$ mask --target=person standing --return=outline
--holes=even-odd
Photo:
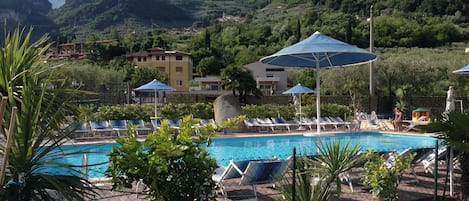
[[[359,131],[361,126],[361,117],[362,115],[359,108],[356,108],[355,110],[354,117],[355,125],[354,129],[355,131]]]
[[[402,112],[399,107],[396,107],[394,110],[394,119],[392,121],[394,127],[394,131],[400,131],[402,127],[402,114],[403,116]]]

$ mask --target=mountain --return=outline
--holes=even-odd
[[[6,20],[7,24],[7,30],[10,30],[19,25],[22,27],[28,27],[32,26],[35,31],[33,32],[34,36],[41,35],[45,33],[57,33],[57,28],[52,20],[45,15],[52,10],[51,3],[47,0],[0,0],[0,20]]]
[[[110,0],[66,0],[64,4],[60,7],[51,11],[48,15],[61,29],[62,33],[72,33],[78,37],[91,33],[100,32],[108,33],[113,29],[123,32],[148,30],[154,28],[176,28],[189,27],[198,22],[207,24],[212,20],[223,15],[223,13],[240,15],[255,11],[259,2],[266,2],[268,1],[244,0],[233,0],[229,1],[209,0]]]

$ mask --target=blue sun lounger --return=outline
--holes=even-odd
[[[225,168],[218,169],[217,174],[212,175],[212,178],[217,184],[220,188],[222,194],[225,200],[229,198],[226,189],[227,186],[232,185],[239,185],[237,186],[250,185],[253,189],[254,195],[257,199],[256,185],[261,184],[265,184],[272,183],[284,175],[289,166],[290,160],[267,159],[269,160],[258,160],[230,161],[229,165]],[[226,180],[239,178],[241,179],[234,182],[230,183]]]

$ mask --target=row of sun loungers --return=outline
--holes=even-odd
[[[401,182],[406,183],[414,182],[414,183],[418,182],[417,175],[415,169],[418,166],[423,166],[424,170],[429,176],[433,174],[435,163],[439,163],[440,164],[446,161],[447,154],[447,150],[446,146],[442,148],[440,148],[436,153],[434,148],[419,148],[417,149],[409,148],[397,153],[397,157],[399,157],[402,159],[413,153],[417,154],[411,162],[410,170],[414,178],[413,179],[401,180]],[[397,152],[384,152],[380,154],[385,156],[386,161],[384,162],[384,166],[388,168],[393,168],[395,159],[393,153]],[[351,172],[348,172],[340,175],[341,180],[347,182],[352,192],[354,191],[353,185],[353,181],[349,173]],[[457,156],[453,160],[453,165],[457,160]]]
[[[146,135],[150,133],[159,129],[161,125],[161,119],[151,119],[151,127],[146,124],[143,120],[115,120],[95,121],[91,121],[88,123],[80,123],[75,131],[75,140],[79,140],[97,138],[116,138],[122,136],[123,132],[127,132],[130,125],[135,126],[135,130],[137,135]],[[179,119],[168,119],[169,127],[179,131]],[[206,125],[210,123],[215,123],[214,119],[202,119],[198,124],[194,125],[194,127]]]
[[[271,118],[252,118],[244,120],[244,123],[248,129],[249,128],[254,129],[260,132],[263,131],[270,131],[274,132],[278,129],[282,129],[284,130],[291,131],[293,127],[299,128],[305,126],[309,128],[310,130],[314,130],[318,124],[316,118],[307,118],[295,119],[294,122],[288,122],[284,119],[280,117],[273,117]],[[354,126],[352,122],[348,122],[339,117],[322,117],[319,126],[321,126],[323,130],[338,129],[347,128],[345,129],[350,129]]]
[[[220,192],[226,201],[228,198],[228,186],[251,186],[255,197],[257,198],[256,187],[257,184],[267,184],[274,183],[280,179],[284,178],[285,173],[292,167],[291,162],[291,158],[290,156],[287,160],[274,159],[252,160],[231,160],[227,166],[218,168],[213,175],[212,178],[218,186]],[[383,165],[388,168],[392,168],[394,165],[395,157],[403,158],[413,153],[416,153],[410,168],[414,178],[404,180],[404,177],[400,182],[406,183],[413,182],[418,182],[415,170],[416,166],[423,166],[424,169],[433,171],[434,163],[437,162],[441,163],[442,160],[446,159],[446,147],[439,149],[436,153],[433,148],[421,148],[417,149],[409,148],[397,153],[395,152],[385,152],[381,153],[386,159]],[[354,192],[354,187],[353,183],[361,183],[356,179],[360,180],[364,175],[361,175],[357,178],[352,179],[351,176],[352,172],[346,172],[340,175],[341,180],[349,185],[351,192]],[[308,158],[315,160],[315,156],[309,156]],[[361,153],[356,157],[362,157],[363,153]],[[398,155],[393,155],[392,153],[396,153]],[[355,174],[359,173],[354,170]]]

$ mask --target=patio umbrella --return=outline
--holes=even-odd
[[[150,82],[143,85],[133,90],[136,90],[134,91],[147,92],[154,92],[155,96],[155,118],[157,118],[157,106],[158,102],[157,95],[158,91],[170,91],[174,90],[173,88],[155,79]]]
[[[469,65],[467,65],[457,70],[453,71],[453,73],[458,74],[469,74]]]
[[[317,98],[316,105],[318,125],[320,124],[320,77],[319,69],[323,68],[342,67],[368,63],[376,60],[376,55],[368,51],[329,37],[319,32],[316,32],[309,37],[297,43],[287,47],[270,56],[265,57],[260,60],[263,63],[287,67],[299,67],[316,68],[316,96]],[[317,126],[317,134],[320,134],[320,126]]]
[[[282,93],[283,94],[291,94],[295,95],[296,94],[309,93],[313,93],[315,92],[311,89],[307,87],[306,87],[299,83],[295,86]],[[299,104],[299,126],[300,128],[298,129],[302,129],[302,120],[301,99],[301,95],[300,95],[298,100]],[[296,100],[295,103],[296,105]]]

